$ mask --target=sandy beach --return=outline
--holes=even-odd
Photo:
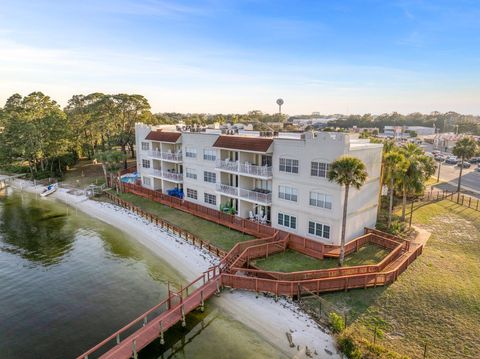
[[[295,303],[285,299],[281,299],[277,302],[272,298],[261,295],[257,298],[255,293],[244,291],[232,291],[225,289],[219,297],[215,297],[210,300],[218,307],[253,330],[265,340],[289,356],[297,358],[306,358],[305,350],[307,346],[315,358],[341,358],[335,347],[335,342],[333,337],[320,327],[297,307]],[[134,214],[120,207],[107,203],[90,200],[85,197],[68,194],[66,190],[61,188],[46,200],[57,199],[95,218],[111,225],[123,231],[130,237],[135,239],[173,267],[188,281],[195,279],[205,270],[219,261],[214,256],[164,231],[157,226]],[[30,181],[16,180],[12,186],[30,192],[41,192],[43,187],[34,187]],[[285,332],[290,332],[296,347],[290,349]]]

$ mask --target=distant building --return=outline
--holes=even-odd
[[[410,131],[416,132],[418,136],[426,136],[435,134],[435,127],[411,126],[385,126],[383,134],[380,136],[391,138],[395,138],[397,139],[410,137]]]
[[[169,132],[142,124],[136,124],[137,167],[144,187],[165,192],[175,188],[182,189],[185,195],[184,200],[217,209],[224,205],[234,208],[238,216],[267,223],[276,228],[338,246],[340,242],[344,188],[326,179],[330,163],[343,155],[350,155],[359,158],[366,164],[369,177],[361,190],[351,189],[348,210],[347,241],[363,233],[363,228],[375,225],[377,216],[382,152],[382,145],[363,140],[354,140],[348,134],[321,132],[292,133],[280,132],[273,136],[263,136],[261,132],[240,130],[235,134],[212,129],[201,132]]]

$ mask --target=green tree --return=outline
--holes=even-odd
[[[329,181],[334,182],[345,187],[345,190],[343,208],[342,226],[341,235],[341,243],[339,259],[339,266],[343,265],[345,254],[345,238],[347,219],[348,200],[350,187],[360,189],[365,182],[368,176],[365,164],[358,158],[347,156],[342,156],[331,164],[327,176]]]
[[[126,154],[122,152],[113,150],[107,151],[99,151],[96,155],[96,159],[102,163],[102,168],[104,173],[105,179],[106,184],[110,183],[111,187],[113,183],[113,176],[117,174],[119,178],[119,172],[122,166],[122,162],[126,159]],[[115,182],[116,189],[118,192],[118,184],[119,183]],[[108,181],[108,174],[110,178],[110,181]]]
[[[55,161],[67,152],[70,147],[66,117],[58,104],[49,97],[40,92],[34,92],[24,97],[18,94],[11,96],[7,101],[2,113],[2,122],[5,127],[1,135],[0,150],[3,162],[12,163],[18,161],[28,163],[31,173],[34,177],[39,170],[43,172],[48,171],[52,172]]]
[[[408,162],[405,158],[404,155],[396,150],[393,150],[385,154],[383,162],[384,170],[384,182],[388,188],[389,192],[388,224],[386,225],[390,228],[392,220],[393,205],[393,201],[395,189],[395,185],[397,181],[399,181],[406,171],[408,166]]]
[[[473,139],[469,137],[465,137],[458,141],[455,145],[452,151],[454,155],[460,158],[460,171],[458,181],[458,185],[457,189],[458,195],[458,201],[460,197],[461,185],[461,180],[463,169],[464,162],[472,157],[476,155],[477,149],[477,143]]]
[[[417,145],[413,143],[408,143],[404,146],[400,147],[400,153],[404,156],[407,163],[405,170],[402,175],[399,176],[398,181],[398,186],[399,190],[402,194],[402,213],[401,220],[405,221],[407,198],[408,194],[418,194],[424,191],[425,185],[425,181],[435,173],[436,166],[434,161],[432,158],[425,155],[423,150]]]

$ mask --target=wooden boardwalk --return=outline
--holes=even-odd
[[[190,207],[176,198],[172,200],[158,194],[141,191],[142,195],[148,195],[160,202],[164,202],[206,219],[213,218],[215,222],[235,228],[248,229],[259,238],[238,243],[227,253],[221,253],[222,258],[220,264],[209,269],[187,286],[176,292],[169,291],[166,299],[77,358],[82,359],[100,358],[105,359],[118,359],[137,358],[138,352],[152,342],[158,339],[162,344],[164,332],[179,322],[185,323],[187,314],[198,308],[203,309],[205,301],[220,290],[224,286],[258,292],[268,292],[278,296],[300,296],[304,293],[318,293],[359,288],[374,287],[391,283],[422,253],[423,243],[412,243],[373,229],[366,229],[365,234],[348,243],[345,248],[346,253],[352,253],[368,242],[383,246],[392,251],[379,264],[290,273],[270,272],[248,268],[248,260],[284,251],[287,247],[318,258],[338,256],[338,247],[330,246],[305,238],[297,236],[262,225],[251,224],[246,220],[239,222],[237,218],[211,209],[203,210],[202,206]],[[120,199],[117,203],[135,211],[146,218],[158,223],[158,218]],[[178,228],[178,235],[189,241],[189,235]],[[134,186],[131,191],[138,191]]]

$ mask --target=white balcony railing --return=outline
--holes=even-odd
[[[152,150],[150,151],[148,151],[149,156],[152,157],[156,158],[161,159],[161,153],[160,151]]]
[[[233,196],[237,196],[239,195],[238,192],[239,189],[236,187],[231,186],[222,184],[217,184],[216,188],[218,192]]]
[[[270,205],[272,200],[272,196],[271,192],[265,193],[259,192],[259,190],[249,190],[222,184],[217,184],[216,189],[217,191],[227,195],[238,197],[242,199],[246,199],[253,202],[263,204]]]
[[[182,154],[181,152],[177,153],[164,152],[152,150],[153,151],[148,151],[149,156],[160,159],[168,161],[174,161],[179,162],[177,161],[182,161]]]
[[[175,173],[166,171],[162,171],[162,178],[179,182],[183,181],[183,174],[179,173]]]
[[[219,160],[216,164],[216,168],[232,172],[236,172],[241,174],[245,174],[254,176],[265,177],[272,177],[272,166],[259,166],[247,163],[242,163],[242,164],[237,161]]]
[[[182,161],[182,154],[181,152],[177,153],[162,152],[162,158],[163,160],[174,161]]]
[[[169,180],[171,180],[179,182],[183,181],[183,174],[179,173],[170,172],[162,170],[151,168],[147,170],[148,173],[154,176]]]
[[[272,201],[272,196],[271,192],[268,193],[264,193],[256,191],[239,188],[239,197],[245,199],[247,199],[256,203],[260,203],[270,205]]]

